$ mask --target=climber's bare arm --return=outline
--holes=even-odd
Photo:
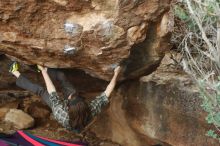
[[[107,87],[105,91],[103,92],[105,93],[107,97],[111,97],[110,96],[115,87],[117,80],[118,74],[120,73],[121,67],[119,66],[117,67],[116,67],[114,71],[114,75]]]
[[[41,67],[43,66],[38,65],[38,67],[41,71],[46,84],[46,87],[49,94],[53,93],[51,92],[56,92],[56,89],[48,74],[47,72],[47,68],[45,67]]]

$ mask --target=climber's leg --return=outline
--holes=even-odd
[[[47,105],[51,106],[50,102],[49,101],[49,95],[47,91],[42,87],[36,84],[34,84],[31,82],[26,78],[22,75],[20,73],[18,70],[19,68],[19,64],[17,62],[13,62],[11,66],[10,67],[9,72],[13,74],[13,75],[17,77],[16,84],[18,86],[24,89],[32,92],[38,95],[39,96],[41,96],[46,103]]]
[[[17,78],[16,85],[26,90],[30,91],[43,98],[43,99],[46,103],[47,105],[51,107],[51,102],[50,104],[49,96],[50,96],[46,89],[41,86],[38,85],[31,82],[26,78],[22,75],[21,75]]]
[[[37,84],[35,84],[33,83],[22,75],[20,74],[17,79],[16,82],[16,84],[17,86],[29,91],[34,93],[39,96],[43,98],[43,99],[46,103],[47,105],[51,107],[51,102],[50,104],[49,96],[50,96],[46,89],[41,86]]]

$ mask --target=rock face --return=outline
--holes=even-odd
[[[160,66],[157,71],[150,75],[142,77],[139,81],[129,82],[122,85],[116,93],[112,95],[112,99],[109,107],[104,114],[100,116],[94,125],[91,129],[96,133],[96,135],[102,139],[110,139],[122,145],[131,146],[137,146],[162,144],[164,146],[168,145],[179,146],[218,146],[219,142],[206,136],[206,131],[208,131],[210,127],[205,120],[206,113],[200,108],[201,102],[198,90],[187,75],[180,71],[174,69],[170,70],[165,69],[164,66]],[[154,141],[149,139],[149,137],[156,140]],[[167,60],[163,60],[162,62],[166,62]],[[173,61],[168,60],[169,63]]]
[[[9,104],[4,104],[3,106],[0,104],[1,105],[0,110],[0,120],[2,120],[8,112],[9,110],[13,108],[13,109],[17,109],[19,104],[19,101],[14,101],[12,102],[7,103]]]
[[[206,137],[206,133],[211,127],[206,123],[205,118],[206,114],[201,108],[201,102],[198,91],[192,83],[190,79],[185,75],[177,73],[168,73],[164,72],[164,73],[153,74],[152,76],[144,77],[140,79],[139,92],[136,96],[136,98],[130,98],[130,103],[126,107],[132,107],[134,100],[138,100],[139,101],[135,104],[140,108],[134,112],[134,107],[130,110],[127,108],[129,117],[134,119],[130,121],[131,126],[140,133],[144,133],[148,136],[152,138],[158,139],[165,142],[175,146],[198,146],[196,145],[205,146],[207,145],[212,146],[217,146],[218,142],[213,139]],[[138,111],[140,115],[136,115]],[[135,114],[137,117],[133,118]]]
[[[148,146],[159,144],[163,146],[218,146],[219,142],[205,136],[206,131],[210,128],[205,121],[205,113],[201,109],[198,91],[193,84],[189,77],[181,71],[172,69],[175,62],[165,57],[162,61],[163,64],[151,75],[142,77],[140,79],[131,81],[126,81],[120,84],[119,88],[112,95],[110,105],[98,117],[94,124],[90,126],[87,132],[94,134],[103,141],[113,143],[113,145],[132,146]],[[87,76],[81,72],[67,70],[66,74],[75,85],[80,92],[85,94],[85,97],[92,100],[95,96],[103,91],[107,84],[104,82]],[[13,97],[26,97],[27,93],[18,93],[6,90],[14,88],[15,77],[8,76],[7,67],[4,63],[3,66],[2,78],[0,78],[0,97],[3,96],[2,101],[9,101],[11,100],[6,100],[5,95]],[[36,118],[44,118],[48,116],[48,111],[41,112],[44,108],[37,108],[30,104],[29,107],[26,111]],[[35,77],[36,73],[30,73],[26,72],[28,76],[31,80],[40,82],[41,77]],[[4,113],[6,113],[8,109],[2,109],[0,116],[4,117]],[[57,127],[54,132],[57,133]],[[168,69],[169,65],[171,69]],[[27,97],[26,100],[30,100]]]
[[[49,67],[62,68],[78,68],[83,70],[93,76],[107,80],[109,80],[112,74],[112,67],[116,64],[120,63],[123,59],[128,58],[128,67],[127,76],[136,76],[145,72],[151,67],[159,64],[165,50],[169,49],[169,39],[172,28],[172,17],[168,14],[169,8],[170,0],[105,0],[51,0],[47,1],[41,0],[31,0],[27,1],[19,0],[10,1],[0,0],[0,51],[11,56],[15,57],[21,61],[30,64],[41,64]]]
[[[3,119],[7,122],[8,122],[12,123],[17,129],[26,129],[32,127],[34,124],[34,119],[30,116],[22,111],[23,110],[14,109],[10,109],[10,111],[5,115],[5,119]]]

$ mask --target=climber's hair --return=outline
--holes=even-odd
[[[70,105],[69,108],[69,116],[70,120],[69,122],[71,127],[78,130],[81,130],[87,125],[90,118],[90,109],[88,105],[85,101],[86,100],[82,99],[80,100],[74,105]]]

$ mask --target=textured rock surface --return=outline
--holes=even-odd
[[[125,111],[126,106],[125,105],[127,102],[123,96],[118,93],[117,94],[113,94],[112,97],[111,103],[109,108],[98,117],[94,123],[90,128],[91,131],[95,133],[98,138],[105,140],[112,141],[119,144],[123,146],[148,146],[155,145],[170,146],[154,138],[150,138],[146,133],[140,133],[138,129],[137,131],[135,128],[137,127],[132,127],[131,123],[135,118],[135,120],[139,118],[138,116],[139,114],[141,115],[143,111],[140,111],[137,106],[136,108],[137,103],[135,101],[131,104],[135,107],[130,107],[129,111],[127,108]],[[130,110],[133,110],[138,113],[136,113],[131,117],[127,117]],[[140,120],[138,124],[144,124]]]
[[[22,111],[23,110],[14,109],[10,109],[10,111],[5,115],[5,119],[3,119],[7,122],[8,122],[12,123],[17,129],[26,129],[32,127],[34,124],[34,119],[30,116]]]
[[[102,139],[110,139],[123,145],[130,146],[141,146],[149,144],[154,145],[163,142],[168,144],[161,144],[163,145],[184,146],[217,146],[220,144],[215,140],[206,136],[205,137],[206,132],[210,127],[205,120],[206,113],[200,107],[201,102],[197,88],[193,84],[189,77],[181,71],[173,69],[174,62],[165,58],[163,61],[165,65],[160,66],[156,72],[148,76],[143,77],[138,81],[124,83],[119,89],[118,92],[113,95],[110,106],[106,112],[100,116],[94,125],[91,129]],[[156,140],[154,141],[149,139],[149,137]]]
[[[130,96],[130,103],[127,107],[131,107],[135,99],[138,100],[137,105],[142,114],[136,119],[131,120],[132,127],[141,133],[144,133],[152,138],[156,138],[175,146],[199,146],[197,145],[204,146],[208,145],[211,146],[217,146],[218,142],[213,139],[209,138],[205,136],[207,130],[211,127],[206,123],[205,118],[205,113],[200,106],[201,102],[198,91],[193,85],[190,79],[185,75],[177,73],[162,72],[162,73],[153,74],[152,76],[146,77],[141,78],[139,86],[140,87],[139,92],[137,97],[133,99]],[[131,118],[137,113],[130,110],[129,114]]]
[[[151,67],[158,64],[165,50],[169,49],[169,33],[172,29],[172,19],[168,14],[170,0],[90,0],[51,0],[47,1],[41,0],[31,0],[27,1],[19,0],[0,0],[0,51],[17,58],[24,62],[31,64],[43,64],[50,67],[67,68],[79,68],[96,77],[108,80],[111,77],[112,71],[110,71],[113,64],[117,64],[130,55],[130,61],[128,71],[126,75],[137,76],[147,71]],[[77,50],[75,55],[65,55],[63,51],[66,45]],[[142,44],[136,45],[141,42]]]
[[[4,119],[5,115],[7,114],[10,109],[17,109],[19,104],[19,103],[18,99],[17,101],[10,102],[6,104],[2,105],[1,103],[0,106],[1,104],[0,109],[0,120]]]
[[[86,137],[89,132],[93,143],[96,135],[101,142],[97,142],[93,145],[104,145],[106,143],[114,145],[137,146],[144,146],[160,144],[163,146],[169,146],[169,144],[175,146],[219,146],[218,142],[205,136],[205,132],[209,127],[204,119],[206,114],[200,108],[200,101],[198,97],[198,92],[187,75],[182,73],[175,64],[175,62],[166,58],[162,59],[163,64],[158,68],[156,72],[148,76],[143,77],[139,80],[122,82],[117,90],[111,97],[111,103],[103,112],[85,133]],[[65,71],[67,75],[79,90],[89,100],[94,99],[94,97],[102,92],[106,86],[106,82],[101,81],[90,77],[79,71],[69,70]],[[64,130],[56,121],[46,120],[44,127],[40,124],[35,127],[32,132],[38,132],[38,135],[47,136],[49,132],[53,137],[55,133],[62,133],[54,138],[57,139],[68,136],[62,134]],[[26,96],[28,95],[13,91],[7,91],[8,88],[12,89],[14,86],[15,78],[7,75],[7,66],[3,64],[2,72],[3,78],[0,78],[0,90],[6,90],[4,92],[0,91],[0,97],[5,95],[18,97],[21,96]],[[33,99],[25,98],[22,106],[24,111],[32,113],[36,110],[31,104],[36,102],[35,98],[39,100],[38,96]],[[39,74],[34,73],[25,72],[31,80],[41,82],[37,79],[42,79]],[[35,117],[42,118],[48,114],[38,115]],[[0,123],[0,128],[5,126]],[[70,132],[66,135],[72,135]],[[8,84],[6,80],[10,81]]]

